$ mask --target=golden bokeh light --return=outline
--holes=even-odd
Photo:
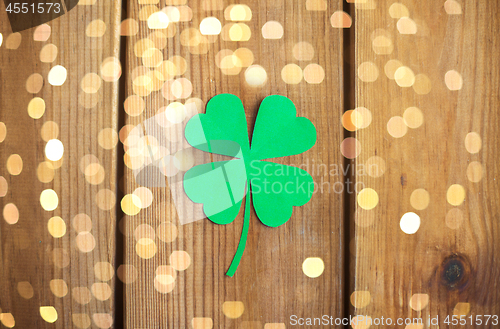
[[[98,207],[102,210],[111,210],[115,205],[116,201],[116,197],[114,192],[108,189],[102,189],[96,194],[95,199],[95,201]]]
[[[423,210],[427,208],[429,204],[430,200],[430,196],[428,192],[424,189],[419,188],[421,189],[415,189],[412,193],[410,197],[410,202],[411,206],[417,210]]]
[[[133,195],[137,196],[138,197],[140,201],[138,205],[136,205],[143,209],[147,208],[152,204],[153,200],[153,195],[150,189],[146,187],[138,187],[138,188],[134,190]],[[136,200],[134,197],[132,200]]]
[[[358,129],[362,129],[366,128],[371,124],[372,120],[372,114],[370,110],[364,107],[357,107],[352,111],[351,116],[351,121],[354,126]]]
[[[388,121],[387,126],[387,130],[390,135],[395,138],[400,138],[404,136],[407,132],[408,131],[408,127],[405,122],[403,118],[403,117],[398,116],[394,116]]]
[[[6,179],[2,176],[0,176],[0,197],[5,197],[7,195],[8,189],[8,184]]]
[[[17,32],[10,34],[6,39],[5,43],[5,47],[8,49],[14,50],[19,48],[20,45],[22,40],[22,36],[21,33]]]
[[[108,262],[97,262],[94,266],[94,271],[96,278],[102,281],[109,281],[113,278],[114,274],[114,269],[112,264]]]
[[[40,312],[40,314],[43,320],[49,323],[53,323],[57,321],[58,317],[58,314],[56,310],[53,306],[41,306],[39,310]]]
[[[94,313],[92,317],[93,320],[97,327],[101,329],[106,329],[110,328],[113,324],[113,318],[111,314],[105,313]]]
[[[462,14],[462,9],[460,3],[459,3],[455,0],[446,0],[444,4],[444,8],[447,14],[450,15],[458,15]]]
[[[124,109],[126,113],[130,116],[137,116],[141,114],[144,111],[145,107],[145,103],[142,97],[140,97],[136,95],[132,95],[128,97],[127,98],[124,103]]]
[[[41,136],[44,141],[47,142],[52,139],[54,139],[58,138],[59,132],[59,127],[57,123],[53,121],[47,121],[42,125],[41,132]]]
[[[153,41],[148,38],[144,38],[137,41],[134,45],[134,52],[135,56],[140,57],[142,57],[146,50],[151,48],[155,48],[155,45]],[[182,39],[181,37],[181,41],[182,43]]]
[[[34,73],[30,75],[26,81],[26,90],[30,93],[34,94],[38,93],[42,89],[44,81],[42,76],[38,73]]]
[[[231,319],[235,319],[241,317],[244,312],[244,304],[240,301],[225,301],[222,306],[222,310],[225,316]]]
[[[49,71],[48,78],[47,77],[49,84],[50,84],[54,86],[62,86],[66,80],[67,78],[67,69],[60,65],[56,65]]]
[[[364,308],[370,304],[371,300],[371,295],[369,291],[355,291],[351,294],[350,299],[351,303],[356,309],[360,309]]]
[[[192,328],[195,329],[212,329],[213,327],[213,322],[212,318],[204,317],[196,317],[192,319],[191,324]]]
[[[45,102],[42,98],[38,97],[35,97],[29,102],[27,110],[28,110],[28,114],[31,118],[35,119],[39,119],[40,118],[44,115],[46,106],[45,107]]]
[[[420,311],[427,307],[427,306],[429,302],[429,295],[427,294],[413,294],[410,300],[409,304],[412,309],[416,311]]]
[[[304,260],[304,261],[302,265],[302,270],[305,275],[311,278],[316,278],[320,276],[324,271],[325,267],[324,263],[322,259],[318,257],[309,257]]]
[[[149,259],[153,257],[156,253],[157,252],[157,248],[156,244],[153,239],[147,238],[142,238],[137,241],[135,248],[136,252],[138,256],[144,259]]]
[[[349,159],[353,159],[360,155],[362,150],[361,143],[356,138],[352,137],[348,137],[343,140],[340,146],[340,150],[343,156]]]
[[[398,20],[397,24],[397,28],[400,34],[416,34],[417,32],[417,25],[414,20],[408,17],[402,17]]]
[[[332,14],[332,15],[330,19],[330,22],[333,28],[350,28],[352,25],[352,20],[351,16],[347,13],[343,11],[337,11]]]
[[[460,90],[462,88],[463,84],[463,80],[461,74],[455,70],[451,70],[446,72],[445,77],[445,83],[448,89],[452,91]]]
[[[476,183],[480,182],[483,177],[483,168],[481,164],[482,163],[476,162],[478,161],[474,161],[468,164],[466,175],[467,174],[468,181]]]
[[[168,17],[170,22],[179,22],[181,18],[181,14],[180,10],[176,7],[172,6],[166,6],[168,7],[164,7],[162,10]],[[169,26],[171,25],[175,25],[173,24],[169,24]]]
[[[297,84],[301,82],[303,77],[303,73],[301,68],[298,65],[294,64],[288,64],[283,67],[283,68],[281,72],[281,76],[284,82],[288,84]]]
[[[176,226],[173,223],[169,222],[163,222],[157,227],[156,232],[156,234],[160,240],[161,240],[166,243],[174,242],[178,235],[178,230]]]
[[[72,320],[74,325],[78,328],[82,329],[86,329],[90,327],[92,323],[90,318],[87,314],[81,313],[73,313],[72,316]]]
[[[187,269],[190,266],[191,262],[191,258],[187,252],[176,250],[178,251],[173,251],[169,258],[171,266],[176,270],[179,271],[183,271]]]
[[[394,49],[394,45],[389,32],[383,29],[378,29],[373,32],[371,36],[372,40],[372,48],[375,53],[375,54],[382,55],[387,55],[392,53]]]
[[[97,300],[102,301],[108,300],[111,296],[112,294],[112,290],[110,286],[106,283],[93,283],[91,287],[91,291],[94,296]]]
[[[65,281],[61,279],[52,279],[49,284],[51,292],[56,296],[56,297],[61,298],[67,295],[68,291],[68,287]]]
[[[415,233],[419,230],[421,222],[420,218],[416,213],[410,212],[406,212],[401,218],[400,223],[400,227],[403,232],[410,235]]]
[[[19,219],[19,211],[17,207],[13,203],[9,203],[4,206],[3,211],[3,215],[4,219],[8,224],[12,225],[17,223]]]
[[[283,27],[280,22],[274,21],[268,21],[263,25],[261,30],[263,38],[266,39],[280,39],[283,37],[284,31]]]
[[[56,139],[52,139],[47,142],[45,149],[45,155],[48,159],[52,161],[56,161],[60,160],[63,156],[64,152],[64,148],[63,144],[60,140]]]
[[[51,28],[50,26],[46,24],[42,24],[36,28],[33,34],[33,37],[34,41],[47,41],[50,36],[51,32]]]
[[[372,62],[362,62],[358,67],[357,73],[360,80],[364,82],[372,82],[376,81],[379,75],[379,71],[377,65]]]
[[[54,248],[52,251],[52,260],[55,266],[61,269],[64,268],[68,267],[70,263],[70,256],[68,251],[62,248]]]
[[[251,36],[251,29],[247,24],[243,23],[231,23],[224,25],[221,32],[221,36],[224,41],[248,41]],[[279,30],[274,30],[269,32],[279,33]]]
[[[292,51],[294,58],[300,61],[309,61],[313,59],[314,55],[314,49],[312,45],[308,42],[303,41],[296,43],[293,48]]]
[[[250,65],[245,71],[245,80],[248,84],[249,85],[253,87],[263,86],[267,81],[267,75],[266,71],[262,66],[258,65]]]
[[[164,12],[163,11],[159,11],[154,13],[148,16],[147,23],[149,29],[166,29],[168,26],[170,22],[168,15]]]
[[[453,184],[448,188],[446,196],[448,203],[452,205],[453,206],[458,206],[462,204],[464,202],[466,194],[465,195],[465,190],[463,186],[459,184]]]
[[[6,164],[7,170],[11,175],[15,176],[19,175],[22,172],[23,168],[23,161],[19,154],[13,154],[8,157]]]
[[[121,282],[122,281],[125,284],[130,284],[136,281],[138,276],[138,272],[135,266],[127,264],[123,264],[118,267],[117,272],[117,276]]]
[[[42,207],[45,211],[51,211],[55,210],[58,206],[59,202],[59,199],[57,194],[54,190],[50,189],[46,189],[41,192],[40,197],[40,203]]]
[[[93,235],[89,232],[81,232],[83,233],[79,233],[76,237],[76,245],[79,250],[84,253],[86,253],[90,252],[94,249],[96,245],[96,241]]]
[[[147,238],[153,240],[155,239],[155,231],[151,225],[145,224],[140,224],[135,228],[134,233],[134,239],[137,241],[143,238]]]
[[[122,72],[121,64],[118,58],[114,57],[109,57],[105,59],[104,59],[101,65],[100,71],[101,75],[101,78],[105,81],[109,82],[113,82],[118,81],[118,80],[121,76]]]
[[[401,66],[396,70],[394,74],[394,78],[397,84],[401,87],[410,87],[414,85],[415,81],[415,75],[413,71],[408,67],[404,66]]]
[[[55,216],[51,218],[50,218],[47,225],[48,226],[48,230],[52,237],[56,238],[60,238],[64,236],[66,232],[66,224],[64,220],[60,217],[59,216]]]
[[[123,36],[132,36],[136,35],[139,31],[139,25],[137,21],[135,19],[131,18],[126,18],[128,19],[123,20],[120,25],[120,35]]]
[[[453,315],[459,318],[462,317],[463,317],[469,314],[471,310],[471,306],[470,303],[462,302],[460,302],[456,304],[453,311]]]
[[[407,7],[404,4],[396,2],[389,7],[389,16],[390,14],[391,18],[398,19],[404,17],[409,17],[409,11]]]
[[[54,62],[57,57],[58,53],[58,47],[53,44],[47,44],[41,49],[40,54],[40,61],[44,63],[50,63]]]
[[[416,107],[409,107],[404,111],[403,118],[405,124],[410,128],[415,129],[419,127],[423,124],[424,120],[422,111]]]
[[[466,135],[465,140],[465,147],[468,152],[472,154],[476,154],[477,153],[481,150],[482,146],[482,142],[481,137],[478,133],[474,132],[471,132]]]
[[[153,5],[149,5],[145,6],[141,6],[138,14],[139,20],[143,21],[147,21],[150,16],[155,13],[159,12],[159,10],[157,6]],[[147,2],[151,2],[151,0],[141,0],[142,3],[142,1]]]
[[[8,328],[11,328],[15,327],[15,320],[12,314],[10,313],[0,313],[0,320],[3,325]]]
[[[163,62],[163,54],[159,49],[155,48],[147,48],[142,55],[142,62],[145,67],[154,68],[160,66]]]
[[[234,4],[226,7],[224,11],[224,17],[226,20],[235,21],[250,21],[252,17],[252,12],[251,10],[247,5],[243,4]]]
[[[306,10],[313,11],[326,11],[327,9],[327,1],[325,0],[307,0],[306,3]]]
[[[94,94],[94,93],[98,92],[101,86],[101,80],[100,76],[95,73],[87,73],[82,79],[80,85],[81,89],[86,93]]]
[[[415,81],[412,87],[416,93],[420,95],[424,95],[429,94],[432,88],[432,84],[430,79],[427,75],[423,74],[419,74],[415,76]]]
[[[264,325],[264,329],[286,329],[286,327],[285,323],[267,323]]]
[[[87,287],[74,287],[71,294],[72,298],[79,304],[84,305],[88,304],[91,300],[92,299],[92,295],[90,291]]]
[[[235,65],[239,64],[242,67],[248,67],[252,65],[254,61],[254,57],[253,53],[250,49],[246,48],[239,48],[235,50],[233,54],[238,58],[238,61],[235,61]]]
[[[206,35],[218,35],[221,33],[222,27],[221,22],[215,17],[205,17],[201,22],[199,27],[201,34]]]
[[[98,142],[101,147],[108,150],[115,148],[118,142],[118,133],[112,128],[104,128],[99,132],[98,137]]]
[[[5,139],[7,135],[7,128],[5,124],[6,123],[0,122],[0,143],[2,143]]]
[[[344,113],[341,120],[343,128],[349,131],[355,131],[358,129],[354,124],[352,121],[353,115],[352,117],[352,113],[355,111],[353,110],[349,110],[345,112]]]
[[[370,210],[376,207],[379,201],[378,193],[373,189],[371,188],[364,188],[358,193],[357,198],[357,202],[359,206],[363,209],[368,210]]]
[[[321,83],[324,79],[325,78],[325,74],[324,70],[320,65],[316,64],[308,64],[304,69],[303,74],[304,80],[308,83],[313,84],[317,84]]]

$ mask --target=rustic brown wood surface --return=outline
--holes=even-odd
[[[498,54],[500,43],[495,31],[500,27],[498,2],[485,1],[449,1],[378,1],[376,9],[368,11],[356,10],[356,106],[369,109],[373,117],[371,125],[355,133],[362,149],[357,162],[366,165],[366,171],[357,173],[357,182],[362,182],[367,189],[358,195],[354,219],[355,239],[352,245],[355,256],[354,273],[354,291],[351,297],[354,313],[374,318],[422,318],[426,328],[438,328],[437,323],[427,321],[439,316],[439,328],[455,327],[444,323],[447,316],[463,316],[467,324],[462,328],[497,328],[493,317],[486,323],[487,316],[500,314],[498,287],[500,282],[498,258],[499,200],[497,139],[499,124],[497,107],[499,100]],[[366,328],[361,321],[357,328]],[[406,326],[413,329],[423,326]],[[406,325],[393,326],[402,329]]]
[[[112,326],[115,309],[114,293],[115,279],[114,272],[116,224],[115,216],[116,162],[116,142],[111,131],[117,132],[118,72],[111,67],[102,67],[103,60],[111,57],[119,61],[119,35],[116,31],[120,20],[120,1],[100,1],[91,6],[79,5],[67,14],[39,27],[12,34],[3,3],[0,4],[0,32],[3,38],[0,49],[0,205],[3,215],[0,227],[1,234],[0,319],[4,327],[27,328],[107,328]],[[47,142],[52,139],[60,140],[64,148],[62,160],[51,161],[61,156],[57,141]],[[68,71],[65,78],[62,66]],[[88,26],[95,19],[101,21]],[[89,73],[97,74],[83,79]]]
[[[321,314],[343,314],[343,194],[328,191],[316,193],[307,205],[295,208],[291,219],[281,227],[272,228],[262,225],[252,209],[247,246],[238,270],[232,279],[225,275],[238,245],[243,223],[243,209],[233,223],[219,226],[205,219],[184,225],[180,223],[187,210],[175,205],[171,186],[152,189],[152,204],[135,215],[124,217],[125,249],[125,268],[129,270],[130,283],[125,286],[125,319],[128,328],[212,328],[284,328],[292,314],[303,317]],[[126,124],[133,126],[143,123],[139,128],[150,136],[153,129],[143,122],[158,115],[160,109],[175,101],[188,105],[198,98],[204,104],[197,110],[204,113],[204,105],[212,97],[221,93],[233,93],[242,99],[248,122],[248,131],[252,131],[259,104],[265,96],[276,94],[287,96],[295,103],[299,116],[307,117],[317,126],[318,138],[316,145],[304,154],[275,160],[280,163],[309,165],[308,170],[318,183],[342,183],[342,175],[330,174],[330,165],[340,167],[344,161],[339,148],[343,135],[340,119],[343,109],[342,29],[332,27],[330,18],[334,12],[342,9],[341,1],[318,2],[320,11],[307,10],[305,2],[274,1],[270,2],[246,1],[251,14],[231,13],[230,1],[199,1],[188,3],[193,17],[185,22],[171,23],[160,40],[140,17],[146,5],[131,1],[128,8],[128,17],[139,23],[138,34],[127,37],[127,98],[125,102]],[[185,87],[187,78],[192,85],[192,91],[175,98],[169,95],[169,83],[159,91],[144,90],[140,76],[156,69],[143,67],[150,64],[151,53],[140,58],[139,46],[151,42],[143,39],[148,37],[161,52],[164,61],[170,60],[179,66],[185,60],[187,67],[174,78]],[[324,272],[319,278],[310,278],[303,273],[302,264],[309,257],[321,258],[324,263]],[[222,33],[217,36],[201,36],[199,23],[206,17],[216,17],[222,24]],[[138,187],[131,164],[125,173],[125,193],[130,196]],[[246,25],[251,33],[248,41],[232,41],[246,38],[245,25],[242,33],[228,30],[236,23]],[[189,260],[189,265],[185,271],[176,271],[175,259]],[[260,74],[252,73],[249,64],[258,65],[258,72],[265,71],[265,82]],[[253,55],[253,64],[249,61],[240,48],[247,48]],[[142,104],[134,95],[142,95],[145,111],[131,104]],[[233,50],[242,62],[230,60]],[[130,204],[125,208],[133,213],[139,210]],[[142,177],[149,181],[158,179],[151,174]],[[127,32],[136,24],[129,20]],[[281,72],[287,64],[290,71]],[[126,154],[125,162],[133,163]],[[176,61],[173,56],[183,58]]]
[[[0,191],[1,225],[0,323],[9,328],[241,328],[278,329],[292,327],[291,315],[301,318],[359,315],[371,318],[371,326],[361,319],[350,324],[354,329],[381,328],[451,328],[453,314],[467,328],[496,328],[500,311],[498,250],[498,152],[495,141],[500,123],[496,110],[500,90],[497,58],[500,50],[498,4],[494,1],[451,0],[435,2],[406,0],[296,1],[248,1],[244,5],[224,0],[136,0],[127,2],[83,0],[69,13],[42,26],[12,34],[2,1],[0,7]],[[275,229],[261,224],[252,208],[246,249],[234,277],[225,276],[242,235],[244,205],[234,222],[220,226],[204,218],[201,208],[187,200],[181,184],[183,173],[194,165],[223,158],[192,150],[183,138],[183,128],[192,115],[205,112],[207,101],[221,93],[234,93],[244,104],[250,138],[261,101],[270,94],[286,95],[295,103],[298,115],[311,119],[319,135],[315,147],[300,155],[271,160],[278,163],[300,166],[312,175],[318,189],[308,204],[295,208],[289,222]],[[404,319],[423,319],[424,325],[407,325]]]

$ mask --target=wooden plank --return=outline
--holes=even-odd
[[[114,73],[111,66],[102,66],[105,59],[119,61],[119,35],[116,30],[120,20],[120,1],[85,1],[80,1],[79,5],[68,13],[40,27],[31,29],[12,35],[3,2],[0,6],[0,27],[3,39],[0,49],[0,126],[0,207],[4,211],[0,226],[1,235],[0,318],[4,326],[20,328],[107,328],[112,326],[114,317],[115,217],[116,169],[116,140],[112,136],[117,133],[118,72]],[[52,138],[62,142],[64,150],[61,161],[49,161],[59,158],[57,144]],[[83,80],[88,73],[95,73],[94,79]],[[49,153],[45,154],[47,144]]]
[[[499,121],[496,108],[499,100],[499,80],[497,55],[500,45],[496,32],[500,26],[498,3],[487,1],[407,1],[396,3],[392,1],[377,1],[375,10],[356,10],[356,105],[370,110],[374,118],[369,126],[355,132],[362,149],[357,162],[366,166],[364,172],[358,171],[356,179],[370,189],[357,196],[354,249],[355,256],[354,291],[351,299],[355,314],[366,315],[372,318],[423,318],[426,328],[452,328],[444,322],[448,315],[466,316],[467,328],[496,328],[495,322],[485,323],[486,315],[500,315],[498,288],[500,268],[497,261],[499,248],[497,146]],[[439,325],[427,321],[439,316]],[[382,175],[376,173],[376,168],[386,170]],[[423,328],[418,325],[405,328]],[[368,164],[376,165],[369,169]]]
[[[230,22],[231,1],[194,1],[185,6],[185,1],[167,1],[167,5],[177,5],[183,20],[187,12],[193,12],[184,22],[171,22],[162,36],[149,29],[145,19],[153,12],[163,8],[164,3],[155,1],[152,8],[131,0],[128,9],[128,20],[121,26],[127,35],[127,99],[124,104],[127,124],[123,134],[138,126],[131,139],[125,140],[125,194],[122,208],[126,212],[120,227],[125,235],[125,263],[120,269],[125,282],[126,324],[127,328],[213,328],[282,328],[290,324],[290,316],[311,317],[325,314],[340,315],[343,311],[343,194],[332,192],[334,183],[343,184],[342,174],[330,173],[330,169],[339,170],[344,161],[339,148],[343,135],[339,122],[343,110],[342,29],[332,27],[331,16],[342,8],[342,1],[246,1],[251,17],[241,6],[232,13],[235,22]],[[225,276],[240,238],[243,220],[243,210],[230,225],[217,225],[205,219],[181,226],[181,220],[191,221],[197,215],[196,210],[174,200],[180,189],[174,190],[174,180],[143,171],[151,156],[141,157],[141,148],[156,153],[158,144],[165,147],[164,140],[147,138],[154,148],[138,147],[138,136],[159,134],[161,127],[152,128],[158,110],[176,101],[192,109],[199,102],[198,111],[204,112],[204,104],[214,96],[223,93],[233,93],[242,99],[250,131],[252,131],[259,104],[265,96],[274,94],[285,95],[295,103],[299,115],[309,118],[317,128],[318,140],[315,146],[305,154],[276,160],[284,164],[306,165],[318,184],[325,183],[323,193],[317,192],[308,204],[296,208],[289,222],[277,228],[269,228],[260,223],[252,210],[247,246],[240,265],[234,277]],[[136,173],[147,184],[166,181],[167,187],[149,187],[153,203],[141,210],[132,203],[147,190],[137,190]],[[235,67],[231,54],[242,47],[251,50],[256,71]],[[222,34],[217,36],[200,36],[199,25],[205,17],[216,17],[222,25]],[[310,257],[321,258],[325,268],[319,278],[309,278],[302,270],[303,261]],[[185,60],[187,69],[170,76],[154,64],[156,60],[171,61],[179,66]],[[286,83],[282,77],[282,69],[289,64],[300,73],[287,73],[284,78],[289,82],[304,72],[305,79],[296,84]],[[148,73],[160,69],[167,86],[161,92],[163,81],[155,82],[156,77]],[[309,64],[320,64],[326,77],[312,73],[316,67]],[[172,269],[181,267],[179,260],[189,260],[189,265],[185,271]],[[174,79],[177,87],[177,97],[168,94]],[[245,37],[247,29],[252,32],[248,41],[230,41]],[[177,9],[165,9],[174,21]],[[267,78],[263,84],[257,72],[263,71]],[[192,84],[192,92],[185,92],[189,84],[186,79]],[[150,46],[158,50],[152,50],[140,57]],[[294,46],[299,42],[308,42],[297,46],[294,57]],[[257,86],[251,87],[247,81],[254,81]],[[234,23],[242,24],[230,30]]]

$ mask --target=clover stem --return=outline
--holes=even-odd
[[[250,188],[250,183],[251,182],[247,181],[247,191],[245,199],[244,221],[241,235],[237,250],[234,256],[230,266],[226,274],[230,277],[234,275],[238,267],[242,257],[246,245],[249,228],[250,216],[250,201],[251,197]]]

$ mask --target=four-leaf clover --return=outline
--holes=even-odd
[[[316,130],[311,121],[303,117],[297,117],[294,102],[283,96],[274,95],[265,98],[260,105],[255,124],[251,146],[249,141],[245,111],[239,98],[230,94],[221,94],[212,98],[207,105],[206,114],[197,114],[186,124],[185,134],[187,141],[194,147],[203,151],[235,158],[227,161],[213,162],[196,166],[189,170],[184,177],[184,188],[187,195],[193,202],[202,203],[205,214],[215,224],[227,224],[233,222],[240,210],[243,198],[245,198],[245,213],[242,233],[238,247],[227,274],[233,276],[238,266],[245,248],[249,226],[251,197],[256,214],[262,223],[271,227],[280,226],[289,220],[293,211],[293,206],[301,206],[308,202],[312,196],[312,177],[305,171],[297,167],[288,166],[262,160],[293,155],[302,153],[314,146],[316,141]]]

